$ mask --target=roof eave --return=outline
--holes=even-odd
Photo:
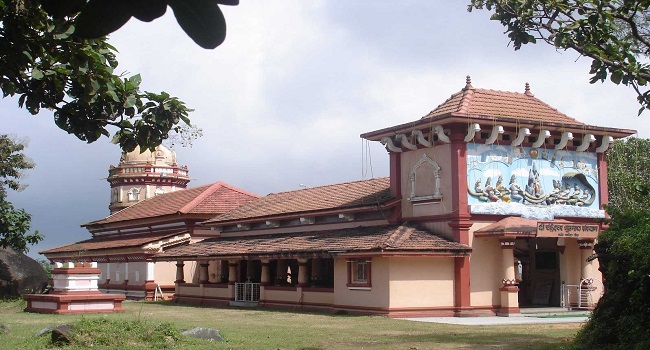
[[[605,127],[577,123],[535,122],[512,117],[498,117],[478,115],[471,115],[464,113],[452,112],[428,118],[426,117],[413,122],[406,123],[361,134],[360,137],[371,141],[380,141],[383,137],[392,136],[399,133],[405,133],[414,130],[426,128],[436,125],[444,125],[456,123],[467,123],[468,121],[481,123],[483,121],[492,124],[497,122],[506,127],[526,127],[534,130],[542,128],[566,131],[581,133],[588,131],[598,135],[607,135],[616,138],[621,138],[630,136],[636,134],[636,130]]]
[[[372,211],[379,209],[383,210],[392,208],[401,202],[399,198],[392,198],[386,201],[376,204],[357,207],[337,208],[332,208],[321,210],[288,213],[247,218],[212,221],[215,218],[199,223],[203,226],[210,227],[223,226],[237,224],[247,224],[269,220],[283,220],[294,219],[302,217],[308,217],[324,215],[364,212]]]

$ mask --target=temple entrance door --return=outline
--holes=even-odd
[[[517,279],[522,280],[519,284],[519,305],[525,307],[555,307],[560,306],[561,299],[560,272],[560,262],[557,242],[557,238],[518,238],[515,243],[515,248],[514,252],[516,268],[515,269]]]

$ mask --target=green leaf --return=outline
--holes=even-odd
[[[220,45],[225,40],[226,32],[226,26],[225,19],[216,2],[212,0],[195,0],[190,2],[185,0],[168,0],[169,5],[172,9],[177,20],[182,29],[200,46],[207,49],[213,49]]]
[[[128,79],[129,82],[135,87],[139,87],[140,83],[141,83],[142,79],[140,74],[136,74]]]
[[[103,37],[113,32],[123,26],[131,17],[129,0],[114,0],[110,1],[100,0],[89,0],[86,5],[77,17],[75,23],[76,30],[75,34],[82,38],[98,38]]]
[[[123,105],[124,108],[130,108],[134,106],[135,106],[137,100],[136,100],[135,96],[131,95],[127,97],[126,100]]]
[[[33,68],[32,71],[32,78],[36,79],[37,80],[41,80],[44,76],[42,72],[42,71],[37,68]]]
[[[142,21],[149,22],[164,15],[166,11],[167,5],[166,0],[140,0],[138,1],[133,1],[131,4],[131,12],[133,16]]]

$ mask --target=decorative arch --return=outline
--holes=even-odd
[[[441,167],[432,159],[427,154],[423,154],[423,156],[413,168],[410,174],[410,182],[411,192],[408,200],[412,202],[429,201],[438,201],[442,200],[440,176]]]

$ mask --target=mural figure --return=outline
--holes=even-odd
[[[479,175],[476,179],[473,187],[468,187],[469,198],[484,203],[516,203],[535,206],[564,205],[587,207],[593,204],[597,196],[594,186],[598,182],[595,163],[595,157],[583,154],[577,155],[564,151],[568,156],[560,157],[556,152],[548,151],[540,157],[531,157],[526,159],[513,157],[508,153],[497,156],[493,156],[485,162],[468,162],[468,174],[472,172]],[[475,159],[480,159],[489,151],[477,148],[472,150]],[[507,187],[504,183],[503,178],[510,174],[510,180]],[[503,162],[512,158],[522,160],[515,162]],[[517,182],[523,179],[527,182],[522,185]],[[561,158],[560,164],[554,163],[557,158]],[[492,185],[493,178],[496,178],[496,185]],[[517,149],[511,151],[516,155]],[[527,153],[519,151],[523,156]]]

